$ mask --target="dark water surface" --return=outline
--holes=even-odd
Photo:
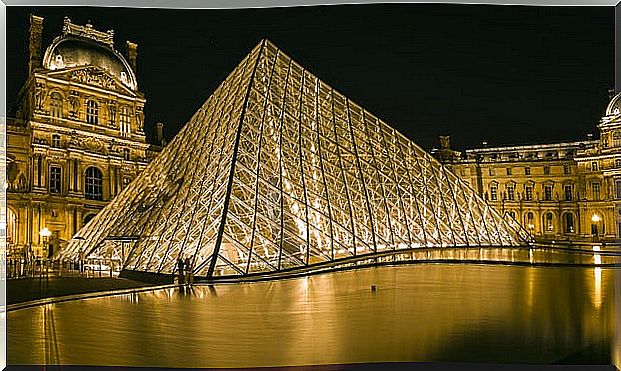
[[[610,364],[614,323],[614,268],[547,267],[459,264],[422,264],[407,266],[370,268],[276,281],[193,287],[189,292],[179,288],[59,303],[8,312],[8,364],[61,364],[184,367],[245,367],[399,361],[485,362],[502,363],[571,363]]]

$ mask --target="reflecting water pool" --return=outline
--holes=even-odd
[[[198,286],[188,289],[178,288],[58,303],[8,312],[8,364],[61,364],[184,367],[240,367],[402,361],[484,362],[505,363],[610,363],[614,325],[614,268],[540,267],[464,264],[421,264],[406,266],[369,268],[276,281]]]

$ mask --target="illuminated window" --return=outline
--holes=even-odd
[[[492,201],[497,201],[498,197],[498,193],[497,195],[498,190],[496,185],[491,185],[490,190],[490,196]]]
[[[571,185],[565,185],[564,187],[565,201],[572,201],[573,199],[573,186]]]
[[[130,112],[128,107],[124,106],[125,107],[122,107],[120,112],[119,119],[120,131],[123,136],[127,136],[131,131],[131,121]]]
[[[525,200],[528,201],[532,201],[533,199],[533,187],[529,185],[525,186]]]
[[[57,92],[55,92],[50,95],[50,116],[54,117],[55,118],[62,118],[62,102],[63,104],[62,96]]]
[[[547,201],[551,201],[552,199],[552,194],[553,186],[551,185],[545,185],[544,188],[544,200]]]
[[[129,160],[130,158],[130,150],[128,148],[124,148],[123,151],[123,156],[125,160]]]
[[[525,172],[525,175],[529,175],[531,174],[531,170],[530,167],[526,167],[524,168]]]
[[[49,187],[50,193],[58,194],[61,193],[61,168],[57,166],[51,166],[50,169],[49,183]]]
[[[508,185],[507,188],[507,199],[510,201],[514,201],[515,199],[515,189],[514,185]]]
[[[93,100],[88,100],[86,106],[86,120],[88,124],[94,124],[94,125],[98,124],[98,118],[99,110],[97,102]]]
[[[95,167],[90,167],[86,169],[85,184],[85,195],[86,199],[95,200],[102,200],[102,189],[103,179],[101,171]]]
[[[599,200],[600,198],[600,183],[598,182],[594,182],[591,184],[592,190],[593,201],[594,200]]]
[[[494,176],[495,174],[495,172],[493,168],[489,168],[489,174],[490,176]]]

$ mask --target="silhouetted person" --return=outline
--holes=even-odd
[[[185,279],[184,274],[184,262],[181,257],[180,257],[177,262],[178,271],[179,277],[179,284],[184,284]]]
[[[84,251],[81,247],[79,250],[79,258],[78,265],[79,271],[80,273],[84,273]]]
[[[191,282],[191,271],[192,273],[191,267],[191,263],[189,258],[186,258],[184,262],[185,269],[186,273],[186,283],[190,284]]]

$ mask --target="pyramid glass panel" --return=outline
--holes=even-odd
[[[106,258],[112,254],[121,261],[124,269],[169,275],[175,273],[178,258],[190,258],[195,275],[211,278],[276,273],[289,270],[320,268],[325,266],[372,258],[374,254],[429,247],[524,246],[531,238],[514,220],[503,218],[453,173],[399,132],[310,73],[265,39],[241,62],[161,153],[138,178],[78,233],[61,255],[75,259],[82,255]]]

